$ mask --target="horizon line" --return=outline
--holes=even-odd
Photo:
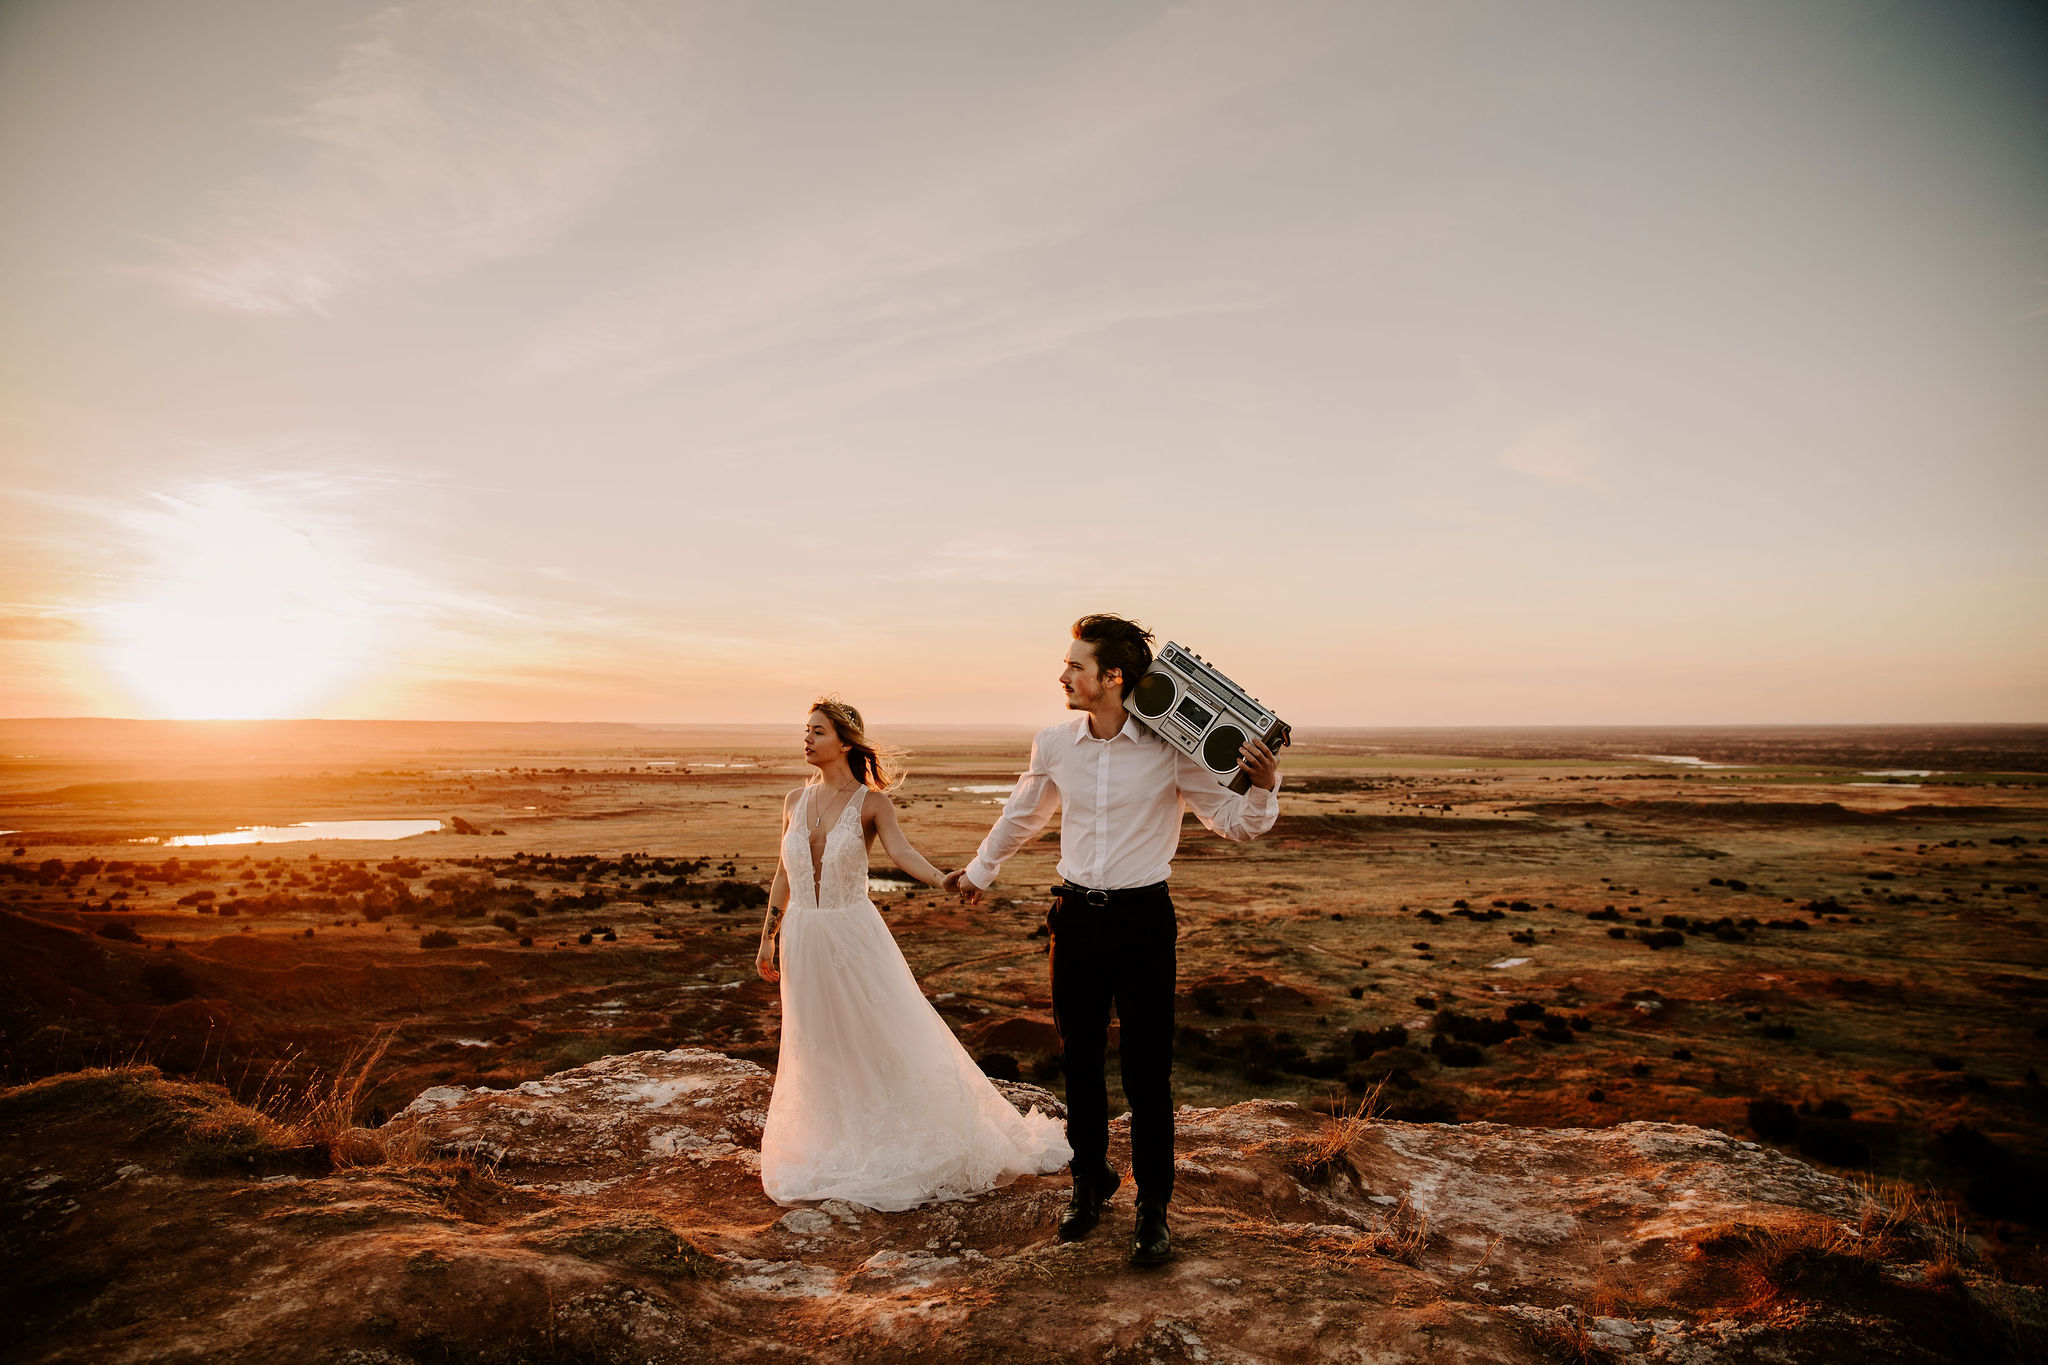
[[[2048,720],[1778,720],[1770,721],[1500,722],[1307,722],[1293,727],[1297,731],[1447,730],[1627,730],[1690,729],[1751,730],[1801,728],[2048,728]],[[97,715],[68,716],[0,716],[0,724],[106,723],[152,725],[308,725],[529,726],[599,726],[650,729],[736,728],[783,728],[787,721],[711,720],[673,721],[645,720],[566,720],[544,719],[497,720],[339,717],[148,717]],[[1003,720],[948,721],[910,721],[881,717],[872,724],[911,728],[964,730],[982,728],[1043,729],[1038,722]]]

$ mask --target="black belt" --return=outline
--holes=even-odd
[[[1067,882],[1051,887],[1051,894],[1063,900],[1075,900],[1095,908],[1106,908],[1131,899],[1153,896],[1167,891],[1168,882],[1162,881],[1142,887],[1113,889],[1094,889]]]

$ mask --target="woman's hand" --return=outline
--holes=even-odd
[[[770,983],[779,982],[780,974],[777,964],[777,936],[764,936],[757,953],[756,962],[757,971],[764,980]]]

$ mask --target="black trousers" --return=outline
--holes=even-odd
[[[1140,1199],[1170,1199],[1173,1182],[1173,1113],[1171,1093],[1177,926],[1172,900],[1163,886],[1118,895],[1106,906],[1090,906],[1080,895],[1056,896],[1048,916],[1054,1020],[1062,1043],[1068,1107],[1067,1135],[1074,1152],[1072,1168],[1079,1180],[1095,1179],[1106,1163],[1108,1120],[1105,1069],[1108,1024],[1114,1008],[1120,1024],[1119,1064],[1123,1086],[1131,1107],[1132,1169]]]

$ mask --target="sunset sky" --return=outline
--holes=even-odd
[[[1297,725],[2048,720],[2048,24],[2039,5],[1943,3],[1580,3],[633,3],[629,0],[3,0],[0,13],[0,714],[777,722],[831,688],[884,721],[1053,720],[1067,623],[1086,610],[1119,610],[1204,653]]]

